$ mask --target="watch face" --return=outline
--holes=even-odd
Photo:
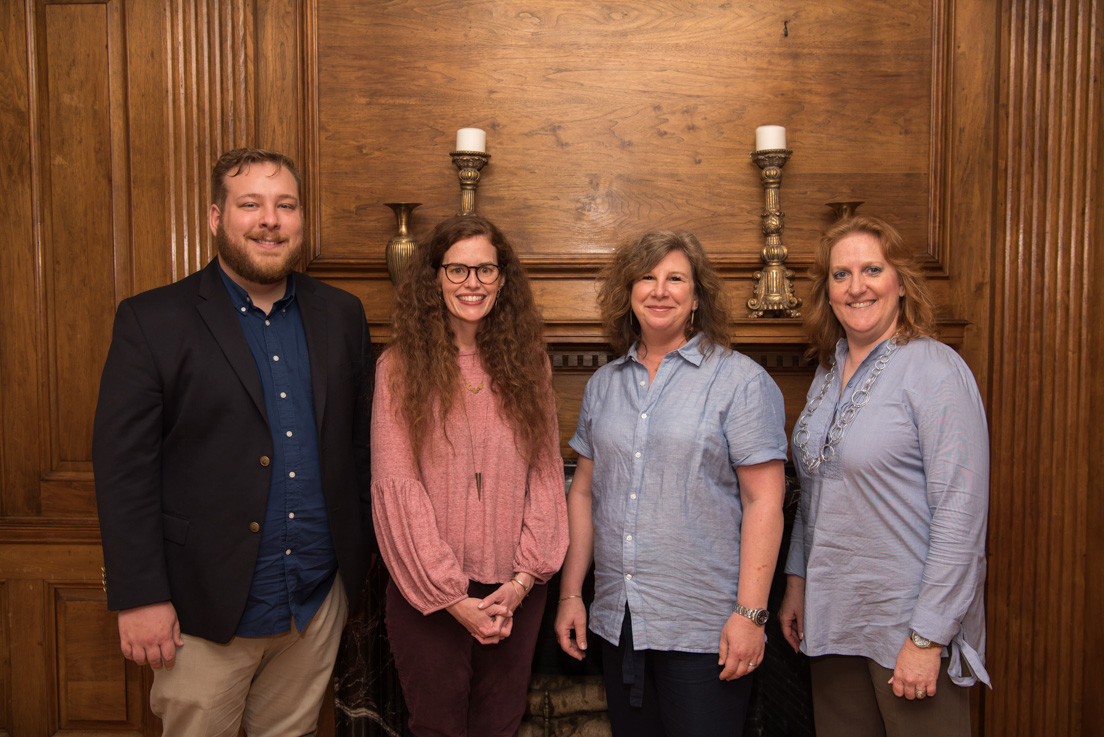
[[[930,647],[931,643],[928,639],[922,637],[913,631],[910,635],[913,642],[917,647],[922,648],[926,648]]]
[[[754,621],[757,625],[761,626],[765,625],[769,618],[769,614],[767,610],[760,610],[756,613]]]

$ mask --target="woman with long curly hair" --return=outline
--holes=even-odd
[[[383,558],[391,575],[386,602],[386,624],[414,735],[514,735],[519,728],[545,596],[545,582],[560,568],[567,544],[564,480],[549,362],[541,340],[541,318],[514,250],[499,229],[484,218],[456,216],[442,221],[416,253],[398,290],[391,345],[378,362],[372,426],[372,495],[375,527]]]
[[[776,384],[756,362],[731,349],[721,282],[698,240],[690,233],[652,231],[618,249],[603,276],[598,302],[608,339],[620,357],[599,369],[586,386],[572,446],[580,456],[568,498],[570,545],[563,571],[555,631],[563,651],[580,660],[586,655],[588,623],[601,648],[606,692],[613,735],[628,737],[729,737],[742,734],[753,672],[764,656],[767,599],[782,533],[785,443],[783,398]],[[583,580],[593,559],[596,591],[589,615],[582,600]]]
[[[806,322],[810,352],[819,364],[790,443],[802,489],[786,565],[787,589],[778,617],[789,645],[810,656],[816,734],[903,737],[934,734],[966,737],[971,733],[969,687],[978,681],[990,683],[985,667],[984,583],[989,464],[987,425],[981,398],[970,369],[954,350],[934,339],[936,311],[920,270],[896,229],[879,217],[857,216],[841,220],[826,231],[815,255]]]

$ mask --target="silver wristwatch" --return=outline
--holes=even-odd
[[[768,620],[769,614],[768,609],[750,609],[736,603],[733,612],[749,619],[755,624],[759,626],[764,626]]]
[[[934,643],[930,640],[921,636],[914,631],[910,630],[910,639],[915,646],[922,649],[927,649],[933,647],[943,647],[938,643]]]

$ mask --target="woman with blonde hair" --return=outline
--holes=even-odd
[[[588,623],[602,649],[607,700],[614,735],[637,737],[728,737],[741,734],[751,688],[749,677],[763,659],[767,599],[781,538],[785,448],[783,401],[777,386],[757,363],[730,349],[721,282],[697,239],[690,233],[654,231],[618,249],[603,276],[598,301],[609,342],[620,357],[599,369],[587,384],[572,446],[580,456],[568,499],[571,542],[564,567],[555,630],[563,651],[580,660],[586,653]],[[595,598],[588,616],[581,597],[583,581],[592,559],[595,565]]]
[[[988,473],[987,425],[981,399],[970,369],[954,351],[935,339],[934,307],[921,273],[896,230],[879,218],[858,216],[842,220],[826,232],[815,255],[806,323],[811,355],[819,364],[790,445],[803,489],[786,564],[787,590],[778,616],[789,644],[812,657],[813,703],[817,737],[943,735],[967,737],[971,732],[967,687],[979,680],[986,684],[984,595]]]
[[[392,577],[386,601],[386,624],[414,735],[515,735],[520,725],[545,595],[545,582],[559,569],[567,544],[564,480],[549,362],[541,340],[541,319],[513,248],[498,228],[484,218],[456,216],[441,222],[417,251],[398,290],[391,345],[378,362],[372,426],[373,518],[382,556]]]

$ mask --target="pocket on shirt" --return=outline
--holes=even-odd
[[[186,540],[190,523],[187,519],[169,514],[162,513],[163,535],[164,539],[179,545],[184,545]]]

